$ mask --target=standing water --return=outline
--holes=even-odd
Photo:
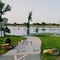
[[[38,32],[36,32],[36,27],[30,27],[30,34],[43,33],[52,33],[60,35],[60,28],[44,28],[40,27],[38,28]],[[6,33],[9,35],[27,35],[27,27],[14,26],[9,26],[11,33]]]

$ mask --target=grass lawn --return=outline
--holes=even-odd
[[[5,40],[9,37],[11,40],[11,45],[16,46],[18,43],[19,42],[22,40],[26,40],[26,38],[21,36],[6,36],[1,38],[0,36],[0,45],[5,43]],[[1,55],[7,52],[9,50],[5,50],[1,49],[1,46],[0,48],[0,55]],[[1,41],[2,41],[2,42],[1,43]]]
[[[60,50],[60,36],[54,36],[50,34],[38,34],[40,35],[35,35],[40,38],[42,42],[41,51],[42,51],[41,54],[42,60],[56,60],[60,60],[60,57],[59,56],[57,56],[45,55],[42,54],[43,50],[53,48],[59,48]],[[59,59],[57,58],[59,57]]]

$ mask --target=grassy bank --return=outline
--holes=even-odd
[[[26,40],[26,38],[21,36],[6,36],[1,38],[0,36],[0,45],[5,43],[6,39],[9,38],[11,39],[11,44],[12,46],[16,46],[18,43],[19,42],[22,40]],[[7,52],[8,50],[1,49],[1,46],[0,49],[0,55],[1,55]],[[2,42],[1,43],[1,41],[2,41]]]
[[[53,36],[50,34],[42,34],[38,35],[35,35],[40,38],[42,42],[41,50],[43,53],[43,50],[53,48],[59,48],[60,50],[60,36]],[[54,56],[41,54],[42,60],[57,60],[58,56]],[[60,60],[60,56],[59,59]]]

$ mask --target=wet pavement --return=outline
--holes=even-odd
[[[41,60],[40,55],[34,54],[30,54],[25,57],[26,58],[20,59],[23,60]],[[14,56],[2,56],[1,55],[0,60],[14,60]],[[16,57],[18,58],[22,57],[20,56]]]
[[[33,37],[27,37],[27,40],[25,41],[21,41],[20,45],[19,43],[18,45],[19,46],[17,46],[13,49],[8,52],[2,56],[0,56],[0,60],[37,60],[41,60],[40,56],[41,48],[40,49],[41,45],[41,42],[39,38]],[[15,55],[16,57],[17,58],[14,57]],[[20,58],[21,59],[19,59],[19,58]]]

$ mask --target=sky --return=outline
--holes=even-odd
[[[15,23],[13,22],[20,23],[24,23],[28,21],[28,16],[30,11],[32,11],[32,21],[29,23],[39,23],[43,22],[50,23],[59,23],[60,25],[60,0],[2,0],[2,2],[3,2],[7,5],[8,3],[11,7],[11,11],[10,11],[6,13],[5,13],[4,17],[7,17],[8,19],[9,24],[10,23]]]

